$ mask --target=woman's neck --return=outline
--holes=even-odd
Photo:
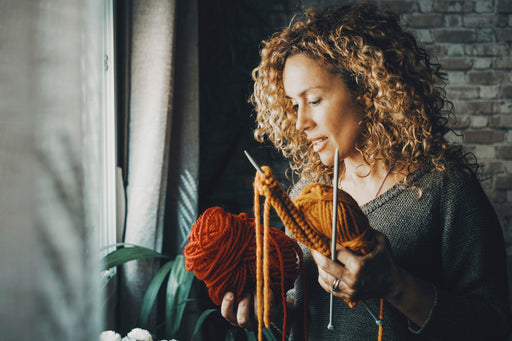
[[[344,161],[344,170],[340,178],[339,187],[351,195],[357,201],[360,206],[372,200],[389,189],[400,180],[397,176],[392,176],[393,171],[392,167],[387,167],[383,161],[379,160],[370,165],[365,162],[363,156],[347,158]]]

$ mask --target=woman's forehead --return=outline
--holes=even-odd
[[[285,68],[283,72],[283,84],[287,97],[298,97],[302,96],[306,93],[315,90],[325,90],[333,86],[333,83],[338,83],[341,79],[339,76],[331,72],[325,65],[310,57],[303,55],[295,55],[288,58],[285,64]]]

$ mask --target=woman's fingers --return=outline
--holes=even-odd
[[[227,292],[224,296],[223,300],[221,304],[221,315],[229,322],[234,326],[238,326],[237,319],[237,315],[235,307],[235,303],[234,294],[230,292]]]
[[[256,324],[254,319],[254,315],[252,311],[252,295],[248,294],[242,298],[242,300],[236,305],[234,294],[228,291],[225,295],[221,304],[221,315],[229,322],[234,326],[238,326],[243,328],[247,330],[251,330],[255,328]]]
[[[331,259],[325,256],[319,252],[315,250],[312,250],[312,255],[319,269],[328,273],[329,274],[334,275],[332,276],[342,275],[344,271],[344,269],[343,265],[332,261]]]
[[[255,324],[254,315],[251,308],[252,306],[252,295],[248,294],[241,300],[238,306],[237,313],[237,321],[239,326],[249,331],[255,329]]]
[[[350,270],[352,272],[358,272],[362,265],[361,262],[363,258],[356,255],[351,251],[344,247],[338,244],[337,245],[336,252],[337,250],[336,257],[337,261],[341,263],[345,268]]]
[[[319,283],[325,291],[331,292],[336,296],[351,301],[356,301],[367,298],[372,295],[373,288],[368,287],[368,281],[372,281],[373,273],[377,270],[372,268],[372,257],[381,253],[382,249],[379,241],[379,250],[374,254],[369,254],[365,256],[359,256],[338,244],[337,247],[336,262],[315,251],[313,252],[313,256],[318,265],[319,275]],[[335,282],[337,278],[340,282]]]
[[[382,233],[375,231],[376,244],[373,250],[365,256],[358,256],[348,249],[337,244],[336,262],[318,252],[313,250],[312,254],[315,261],[317,263],[319,276],[318,280],[323,289],[341,298],[352,301],[363,300],[372,297],[385,297],[397,291],[400,287],[400,278],[398,269],[394,262],[390,244],[386,237]]]
[[[374,248],[367,256],[368,257],[372,258],[381,253],[387,250],[391,250],[391,248],[387,239],[383,234],[378,231],[375,231],[375,238],[377,242]]]
[[[350,299],[354,293],[354,291],[349,284],[351,277],[343,265],[335,262],[316,251],[312,249],[312,254],[318,267],[319,273],[318,282],[325,291],[333,293],[336,296],[345,299]]]

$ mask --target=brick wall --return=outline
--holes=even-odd
[[[405,24],[432,54],[436,56],[448,75],[447,94],[454,104],[457,117],[456,130],[463,135],[455,138],[464,143],[467,150],[473,152],[484,166],[483,173],[487,178],[482,184],[499,215],[506,241],[509,258],[509,269],[512,269],[512,71],[511,45],[512,41],[512,0],[449,1],[441,0],[420,0],[411,2],[393,1],[381,1],[401,12]]]

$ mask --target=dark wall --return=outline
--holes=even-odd
[[[293,10],[287,0],[262,0],[258,1],[246,0],[199,0],[200,112],[200,168],[199,191],[199,215],[210,206],[220,206],[232,213],[245,212],[252,216],[253,198],[253,188],[252,183],[256,172],[243,153],[245,148],[259,164],[271,166],[278,180],[286,187],[287,182],[284,176],[286,164],[270,145],[266,145],[256,142],[253,137],[255,113],[248,100],[252,91],[251,71],[258,65],[260,42],[274,32],[287,25],[290,14]],[[213,314],[205,321],[202,330],[204,340],[223,340],[228,330],[232,328],[219,314]],[[197,294],[202,306],[199,310],[215,307],[208,298],[207,291],[202,283],[198,283]],[[244,339],[241,332],[237,339]]]
[[[252,183],[255,171],[243,153],[244,148],[262,165],[270,165],[281,181],[285,184],[284,171],[285,165],[278,154],[268,145],[264,145],[255,141],[253,135],[255,113],[248,100],[252,91],[251,71],[259,64],[259,43],[273,32],[287,25],[291,8],[288,0],[260,1],[241,0],[237,1],[208,0],[200,1],[199,26],[200,78],[200,161],[200,213],[210,206],[221,206],[232,213],[246,212],[252,214],[253,194]]]

